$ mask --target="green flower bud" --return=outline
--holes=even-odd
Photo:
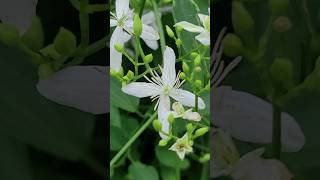
[[[41,79],[45,79],[50,76],[50,75],[54,73],[54,72],[49,64],[41,64],[40,66],[39,64],[38,75],[40,78]]]
[[[291,0],[269,0],[268,4],[269,8],[270,11],[275,14],[281,13],[286,11],[288,8],[290,1]]]
[[[200,156],[199,162],[201,163],[205,163],[209,161],[210,161],[210,153],[208,153],[204,154],[201,158]]]
[[[183,80],[186,79],[186,74],[183,72],[182,72],[179,74],[179,78]]]
[[[222,47],[224,48],[224,52],[227,56],[232,57],[234,57],[242,54],[244,50],[244,47],[241,39],[236,35],[232,33],[228,33],[224,38],[222,41]]]
[[[200,66],[196,66],[195,68],[195,72],[199,72],[198,73],[202,71],[202,68]]]
[[[238,33],[242,34],[249,33],[253,32],[254,28],[254,20],[243,4],[242,2],[237,1],[233,1],[232,4],[232,22],[234,30]]]
[[[277,19],[273,22],[273,26],[276,31],[279,32],[285,32],[291,29],[292,25],[290,20],[289,18],[284,16],[279,16],[281,17],[277,17]]]
[[[199,54],[198,57],[197,55],[194,61],[194,65],[196,66],[199,66],[201,63],[201,58]]]
[[[182,43],[181,39],[177,39],[175,42],[177,47],[180,48],[182,44]]]
[[[192,52],[190,55],[194,58],[196,58],[199,54],[196,52]]]
[[[142,31],[142,23],[140,18],[138,14],[137,13],[134,17],[134,22],[133,26],[134,34],[139,37],[141,35]]]
[[[166,146],[168,142],[166,140],[162,139],[163,140],[160,140],[158,145],[162,147]]]
[[[288,89],[289,88],[293,85],[293,64],[290,59],[282,58],[276,58],[271,65],[270,70],[271,77],[278,83],[279,83]]]
[[[195,80],[195,84],[196,88],[201,89],[202,85],[202,81],[200,80]]]
[[[149,54],[145,56],[144,59],[143,59],[145,63],[151,63],[153,59],[153,55],[151,54]]]
[[[183,72],[188,73],[190,69],[187,63],[186,64],[184,61],[182,66]]]
[[[134,77],[134,74],[130,69],[127,73],[127,75],[123,77],[124,80],[128,82],[129,81]]]
[[[174,33],[170,27],[166,25],[166,31],[169,37],[173,39],[175,39],[175,34]]]
[[[114,47],[119,53],[123,53],[124,51],[124,49],[122,45],[118,43],[114,45]]]
[[[192,123],[188,123],[186,126],[187,131],[190,132],[193,128],[193,124]]]
[[[177,26],[176,29],[178,33],[181,33],[183,30],[183,28],[179,26]]]
[[[168,116],[168,122],[171,124],[173,124],[175,120],[174,116],[171,112]]]
[[[208,132],[209,130],[209,128],[207,127],[204,127],[197,129],[195,133],[196,138],[197,137],[202,136]]]
[[[158,132],[162,129],[162,125],[160,121],[157,119],[156,118],[153,122],[153,128]]]
[[[1,41],[5,44],[9,46],[12,46],[17,44],[20,40],[20,36],[18,30],[11,26],[7,24],[1,23],[0,24],[0,41]]]

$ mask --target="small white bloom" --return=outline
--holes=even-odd
[[[178,102],[174,102],[172,105],[172,109],[173,109],[172,113],[175,119],[176,118],[182,118],[187,120],[196,121],[200,121],[201,119],[201,115],[197,112],[192,112],[192,109],[188,109],[186,112],[182,104]]]
[[[39,0],[1,0],[0,3],[0,20],[2,20],[2,22],[6,23],[15,27],[19,30],[20,34],[23,34],[28,30],[32,23],[33,18],[36,16],[36,11],[37,1]]]
[[[255,143],[269,144],[272,143],[272,105],[264,100],[245,92],[232,90],[231,87],[222,86],[213,89],[212,101],[213,103],[213,109],[212,113],[214,116],[213,124],[224,130],[228,131],[231,135],[237,139],[244,141]],[[305,137],[299,125],[292,116],[286,113],[282,113],[281,116],[282,120],[281,133],[282,150],[288,152],[296,152],[302,149],[305,143]]]
[[[189,139],[187,133],[183,136],[184,137],[178,139],[169,149],[169,150],[174,151],[175,151],[180,159],[183,160],[186,154],[193,152],[193,149],[189,141]]]
[[[198,16],[202,24],[202,26],[195,25],[191,23],[184,21],[179,22],[174,25],[175,26],[179,26],[186,30],[190,32],[199,33],[201,33],[195,37],[199,42],[206,46],[209,46],[210,44],[210,15],[198,14]],[[210,11],[209,12],[210,14]]]
[[[141,98],[150,96],[153,100],[158,99],[155,109],[158,104],[158,118],[162,124],[162,131],[168,134],[170,125],[167,119],[170,112],[170,97],[174,99],[184,105],[190,107],[195,107],[195,95],[190,92],[179,88],[184,82],[180,83],[179,78],[176,73],[175,66],[176,59],[174,51],[170,47],[166,47],[163,57],[164,57],[163,62],[164,66],[162,70],[162,76],[160,77],[156,71],[152,72],[153,76],[151,79],[145,77],[150,83],[142,82],[134,82],[129,84],[122,87],[122,91],[128,94]],[[200,98],[198,98],[198,105],[199,109],[204,109],[205,105],[204,101]],[[166,136],[160,132],[160,137],[165,138],[168,136]]]
[[[115,3],[116,10],[116,14],[112,13],[111,12],[112,17],[110,21],[110,27],[112,27],[117,26],[112,34],[110,41],[110,57],[112,57],[112,60],[110,62],[110,66],[112,70],[119,71],[121,68],[122,58],[122,54],[116,51],[114,47],[115,44],[119,44],[123,46],[131,37],[133,33],[133,18],[134,14],[132,10],[130,10],[129,5],[129,0],[116,0],[116,5]],[[159,35],[151,26],[144,24],[142,24],[142,34],[139,36],[145,41],[155,41],[159,39]]]

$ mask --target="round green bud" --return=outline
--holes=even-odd
[[[191,57],[196,58],[199,54],[197,52],[193,52],[189,55],[191,55]]]
[[[174,33],[170,27],[166,25],[166,31],[169,37],[174,39],[175,38],[175,34]]]
[[[186,126],[187,131],[190,132],[193,128],[193,124],[192,123],[188,123]]]
[[[126,75],[130,81],[134,76],[134,73],[130,70],[126,73],[128,74]]]
[[[202,68],[200,66],[196,66],[195,68],[195,72],[199,72],[198,73],[202,71]]]
[[[183,72],[187,73],[187,71],[188,73],[190,69],[187,63],[183,62],[182,66]]]
[[[179,74],[179,78],[183,80],[186,79],[186,74],[183,72],[182,72]]]
[[[201,89],[202,85],[202,81],[200,80],[195,80],[194,85],[195,83],[196,88]]]
[[[153,59],[153,55],[151,54],[149,54],[145,56],[144,59],[143,59],[145,63],[151,63]]]
[[[162,129],[162,125],[160,121],[157,119],[155,119],[152,124],[153,124],[153,128],[158,132]]]
[[[194,65],[197,66],[199,66],[201,63],[201,59],[200,55],[197,55],[194,61]]]
[[[158,145],[162,147],[166,146],[168,142],[165,140],[163,139],[159,141]]]
[[[176,29],[178,33],[181,33],[183,30],[184,29],[180,26],[177,26]]]
[[[221,44],[224,49],[224,53],[228,56],[230,57],[234,57],[242,54],[244,50],[244,46],[241,39],[236,35],[232,33],[228,33],[224,38],[222,41],[222,44]]]
[[[273,26],[276,31],[279,32],[285,32],[291,29],[292,25],[290,19],[288,17],[284,16],[279,16],[279,18],[278,16],[274,22],[273,21]]]
[[[208,132],[209,130],[209,128],[207,127],[204,127],[197,129],[195,133],[196,138],[197,137],[202,136]]]
[[[138,14],[137,13],[134,17],[134,22],[133,26],[134,34],[139,37],[141,35],[142,31],[142,23],[140,18]]]
[[[199,162],[201,163],[205,163],[209,161],[210,161],[210,153],[208,153],[204,154],[201,158],[200,156]]]
[[[45,63],[47,64],[43,64],[39,65],[38,71],[38,75],[40,78],[41,79],[45,79],[50,76],[50,75],[54,73],[54,72],[49,64]]]
[[[290,0],[269,0],[268,4],[269,8],[270,11],[275,14],[281,13],[286,11],[287,10],[290,3]]]
[[[286,58],[275,58],[272,64],[271,63],[270,71],[271,77],[278,83],[282,84],[284,87],[289,88],[293,85],[293,64],[291,60]]]
[[[114,46],[114,47],[119,53],[123,53],[124,51],[124,49],[122,45],[118,43],[117,42]]]
[[[177,39],[175,42],[177,47],[180,48],[182,44],[182,43],[181,39]]]
[[[232,21],[233,27],[236,32],[241,34],[248,33],[252,33],[254,29],[254,20],[243,4],[242,2],[237,1],[233,1],[232,4]]]
[[[171,124],[173,124],[175,120],[174,116],[171,112],[168,116],[168,122]]]

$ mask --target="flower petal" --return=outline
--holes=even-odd
[[[162,131],[168,134],[169,134],[170,125],[168,121],[168,116],[170,112],[170,100],[169,96],[165,95],[160,95],[159,101],[158,112],[158,118],[159,120],[162,124]],[[161,138],[165,139],[168,137],[161,132],[159,133]]]
[[[142,24],[142,34],[140,36],[142,39],[147,40],[159,40],[159,35],[157,31],[151,26],[144,24]]]
[[[157,50],[159,47],[157,40],[145,40],[143,39],[147,46],[154,50]]]
[[[120,18],[130,10],[129,7],[129,0],[116,0],[116,5],[115,3],[116,11],[117,18]]]
[[[206,21],[209,17],[210,16],[206,15],[199,13],[198,16],[203,26],[205,27],[205,23]]]
[[[36,15],[36,11],[37,1],[39,0],[23,0],[25,1],[17,0],[1,0],[0,3],[0,18],[2,22],[6,23],[15,27],[19,30],[20,34],[24,34],[29,28],[32,24],[33,19]]]
[[[165,84],[170,86],[171,88],[172,86],[173,88],[176,77],[176,72],[175,67],[176,57],[174,52],[173,49],[167,46],[166,46],[163,57],[163,62],[162,79]]]
[[[161,89],[160,88],[159,86],[152,83],[138,82],[135,82],[131,83],[122,87],[122,91],[127,94],[135,96],[140,98],[152,96],[159,94]]]
[[[156,21],[155,14],[153,11],[151,11],[147,13],[146,12],[143,16],[142,14],[141,20],[143,24],[150,25],[152,24]]]
[[[206,31],[205,31],[201,33],[194,38],[196,39],[204,45],[207,46],[211,45],[210,44],[210,33]]]
[[[113,19],[110,19],[110,27],[113,27],[117,25],[118,24],[117,20]]]
[[[198,32],[200,33],[206,30],[203,28],[203,27],[195,25],[185,21],[182,21],[177,23],[173,26],[179,26],[186,30],[190,32]]]
[[[107,113],[109,111],[108,104],[108,94],[109,88],[106,86],[108,78],[107,77],[108,72],[106,66],[74,66],[62,70],[50,76],[46,79],[39,81],[37,85],[37,89],[39,93],[50,100],[60,104],[76,108],[86,112],[97,114]]]
[[[201,115],[197,112],[193,112],[190,110],[192,109],[188,110],[184,113],[183,118],[184,119],[198,122],[201,121]]]
[[[240,140],[255,143],[270,144],[272,141],[272,105],[269,103],[259,98],[248,93],[228,89],[222,86],[215,89],[212,97],[213,99],[213,109],[214,119],[213,124],[229,132],[234,137]],[[281,137],[282,145],[282,150],[288,152],[295,152],[300,150],[305,145],[305,137],[300,127],[292,116],[286,113],[281,113],[282,121]]]
[[[171,97],[185,106],[191,107],[195,107],[195,95],[193,93],[180,89],[173,89],[170,94]],[[205,108],[205,104],[202,98],[198,97],[198,105],[199,109],[203,109]]]

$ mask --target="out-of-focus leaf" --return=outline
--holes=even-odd
[[[123,145],[127,142],[127,137],[124,130],[118,127],[112,127],[111,125],[110,130],[110,149],[114,151],[120,150]]]
[[[184,159],[184,160],[179,159],[179,158],[175,152],[168,150],[168,148],[164,148],[157,146],[155,152],[156,150],[156,156],[160,163],[168,167],[176,168],[178,167],[181,169],[185,169],[189,167],[190,165],[190,163],[188,159]]]
[[[43,47],[44,43],[44,36],[43,27],[40,18],[36,16],[36,17],[33,18],[32,25],[24,35],[23,33],[22,40],[28,47],[34,51],[38,51],[39,50]]]
[[[120,113],[118,108],[112,105],[110,107],[110,125],[112,126],[119,127],[120,129],[121,125],[121,122]]]
[[[165,166],[161,166],[161,173],[160,173],[163,180],[176,180],[176,170],[174,168],[170,168]]]
[[[153,166],[149,166],[141,163],[139,162],[135,162],[129,166],[129,175],[132,180],[158,180],[159,178],[158,172],[157,171]]]

